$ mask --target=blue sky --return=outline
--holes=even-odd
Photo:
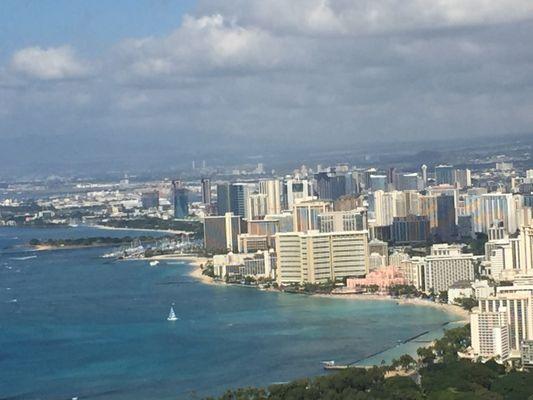
[[[0,41],[1,57],[5,58],[20,48],[37,45],[44,47],[68,44],[73,46],[83,53],[92,53],[97,52],[125,38],[164,35],[180,25],[183,14],[193,10],[196,0],[31,0],[1,0],[0,5]]]

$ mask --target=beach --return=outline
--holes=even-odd
[[[383,301],[392,301],[397,303],[400,305],[410,305],[430,307],[436,308],[460,316],[465,323],[469,321],[469,312],[457,305],[450,304],[438,303],[428,300],[417,298],[394,298],[388,295],[370,294],[316,294],[312,296],[351,300]]]
[[[469,312],[457,305],[438,303],[428,300],[417,298],[394,298],[388,295],[370,294],[313,294],[312,297],[321,297],[355,301],[359,300],[374,301],[386,301],[395,302],[401,305],[409,305],[429,307],[435,308],[461,317],[461,322],[469,323]],[[215,285],[223,285],[227,284],[220,281],[216,281],[212,278],[202,274],[202,266],[206,264],[209,259],[204,257],[200,257],[184,255],[163,255],[150,258],[150,259],[165,260],[187,261],[195,267],[189,272],[189,276],[199,280],[204,284]]]
[[[184,261],[188,263],[194,267],[191,270],[188,275],[200,281],[204,284],[213,285],[218,284],[212,277],[207,276],[202,273],[203,267],[209,260],[208,258],[204,257],[200,257],[192,255],[182,255],[171,254],[167,255],[161,255],[150,257],[145,260],[153,260],[176,261]]]

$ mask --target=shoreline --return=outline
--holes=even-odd
[[[137,228],[119,227],[115,227],[97,224],[95,225],[85,225],[83,226],[94,228],[105,230],[119,230],[149,232],[170,233],[178,235],[179,234],[193,234],[194,232],[174,230],[157,229],[143,228]]]
[[[208,285],[216,285],[220,284],[210,277],[206,275],[202,274],[202,266],[206,264],[209,260],[209,258],[192,255],[183,255],[169,254],[167,255],[159,255],[147,258],[145,260],[172,261],[186,261],[193,267],[187,274],[188,276],[198,280],[202,283]]]
[[[351,300],[383,301],[392,301],[397,303],[400,305],[410,305],[430,307],[439,309],[461,317],[461,321],[468,323],[470,313],[466,310],[457,305],[450,304],[438,303],[418,298],[395,298],[388,295],[366,294],[313,294],[312,296],[318,297]]]
[[[92,248],[104,247],[108,247],[113,246],[113,244],[101,243],[100,244],[80,245],[49,245],[43,244],[45,245],[29,245],[33,251],[47,251],[75,249]]]
[[[470,313],[466,310],[457,305],[449,304],[443,304],[417,298],[394,298],[388,295],[364,294],[311,294],[311,296],[316,297],[357,301],[357,300],[376,301],[389,301],[398,303],[400,305],[404,305],[422,306],[435,308],[462,318],[453,322],[469,323],[469,319]],[[202,274],[201,265],[206,263],[207,258],[192,256],[180,256],[168,255],[162,259],[170,260],[172,259],[188,261],[192,261],[191,264],[195,267],[187,274],[191,277],[195,278],[208,285],[227,285],[227,283],[216,281],[212,278]],[[271,288],[269,291],[283,292]],[[157,260],[157,257],[152,258]]]

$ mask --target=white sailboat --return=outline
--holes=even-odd
[[[169,314],[167,318],[167,321],[174,321],[178,320],[178,318],[175,314],[173,307],[171,305],[171,308]]]

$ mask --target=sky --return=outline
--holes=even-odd
[[[232,154],[236,162],[243,154],[292,149],[353,147],[356,152],[358,144],[376,144],[437,139],[488,138],[494,135],[533,134],[533,2],[529,0],[199,0],[90,0],[2,0],[0,6],[0,155],[9,171],[72,168],[105,168],[136,165],[178,164],[183,159]]]

